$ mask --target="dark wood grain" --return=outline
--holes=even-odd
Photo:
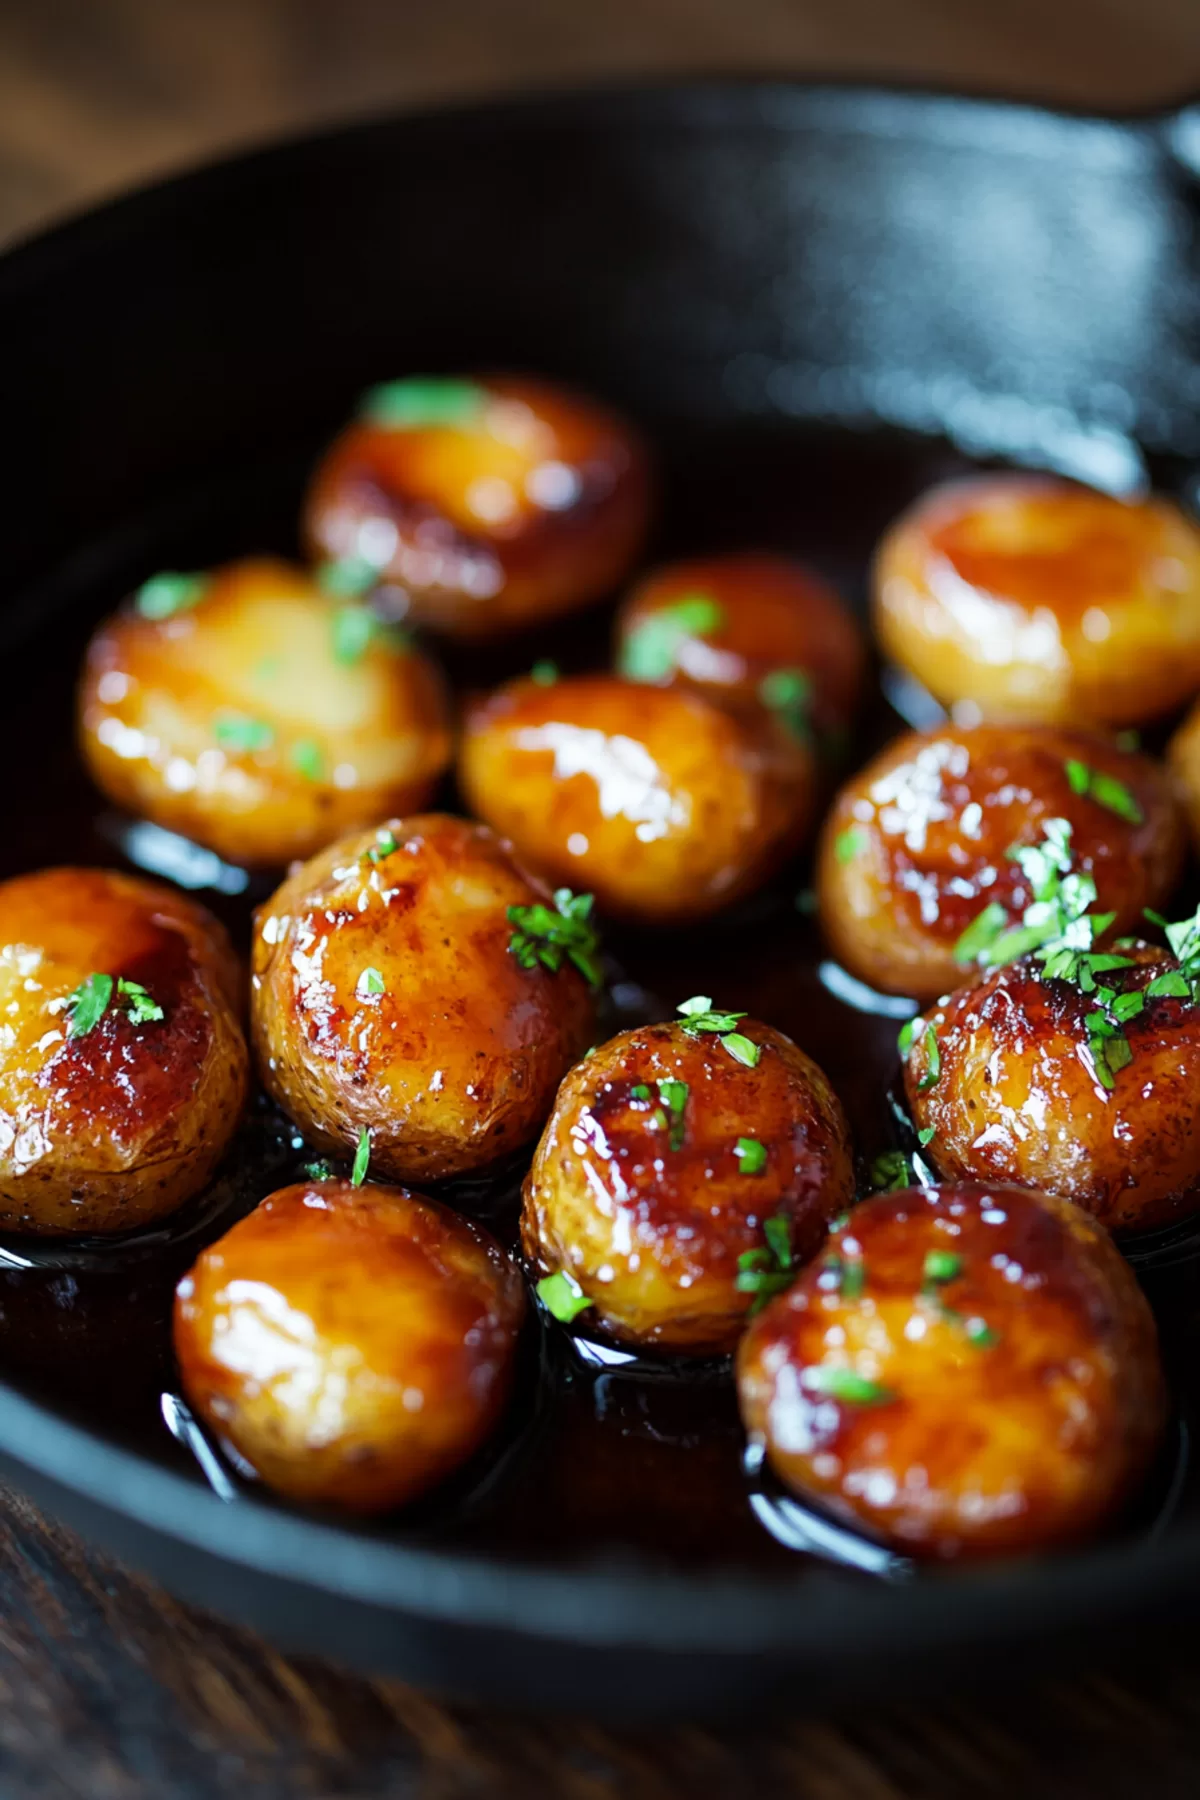
[[[445,1704],[395,1683],[363,1681],[311,1660],[285,1658],[254,1637],[184,1606],[50,1523],[20,1497],[0,1489],[0,1797],[18,1800],[382,1800],[560,1795],[572,1800],[667,1800],[686,1794],[744,1800],[886,1800],[987,1795],[1103,1800],[1125,1795],[1186,1796],[1200,1791],[1200,1654],[1111,1677],[1066,1669],[1059,1684],[1007,1685],[1001,1695],[913,1707],[862,1706],[832,1718],[808,1718],[799,1693],[792,1716],[770,1730],[709,1732],[692,1726],[617,1733],[582,1719],[534,1720]],[[569,0],[14,0],[0,0],[0,237],[8,237],[133,182],[251,139],[368,109],[490,89],[676,69],[816,71],[897,77],[1039,96],[1095,107],[1143,107],[1200,91],[1200,0],[769,0],[611,0],[591,9]]]

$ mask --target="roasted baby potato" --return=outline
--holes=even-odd
[[[860,627],[831,587],[802,564],[766,553],[745,553],[670,565],[643,580],[625,602],[618,617],[616,667],[628,679],[664,684],[682,683],[742,712],[764,704],[803,740],[831,746],[843,739],[857,709],[864,677],[867,650]]]
[[[241,999],[236,959],[222,928],[202,907],[157,883],[98,869],[57,868],[0,883],[0,1224],[5,1230],[46,1234],[118,1232],[156,1222],[205,1187],[238,1124],[248,1091],[248,1057],[238,1021]]]
[[[574,609],[608,591],[625,575],[640,549],[649,516],[650,482],[646,453],[634,429],[598,404],[546,381],[499,375],[473,379],[417,378],[386,383],[365,395],[357,420],[334,442],[316,471],[305,506],[305,532],[315,555],[375,566],[404,614],[450,636],[477,640],[497,637]]]
[[[932,489],[895,523],[880,543],[874,570],[874,620],[882,650],[968,723],[980,718],[1114,726],[1135,725],[1169,712],[1200,690],[1200,530],[1174,505],[1159,497],[1131,504],[1047,475],[985,474]]]
[[[440,675],[430,660],[356,600],[332,598],[306,573],[282,562],[262,559],[235,563],[208,576],[159,575],[144,585],[128,606],[99,628],[89,647],[80,696],[81,743],[91,775],[111,799],[240,863],[274,866],[312,853],[336,836],[389,813],[419,808],[428,800],[452,753],[448,706]]]
[[[846,1117],[823,1072],[787,1036],[741,1015],[714,1013],[702,997],[682,1021],[627,1030],[591,1053],[564,1080],[523,1190],[522,1237],[525,1256],[543,1278],[540,1292],[560,1318],[580,1313],[580,1329],[628,1344],[696,1355],[731,1351],[754,1297],[771,1274],[813,1255],[831,1218],[846,1208],[854,1189]]]
[[[511,1388],[515,1348],[525,1306],[521,1277],[508,1257],[480,1226],[406,1189],[329,1180],[290,1186],[271,1195],[201,1255],[177,1288],[174,1321],[175,1346],[186,1396],[201,1419],[244,1458],[270,1487],[295,1499],[371,1514],[403,1505],[465,1463],[497,1427]]]
[[[1087,1537],[1116,1513],[1145,1474],[1165,1423],[1166,1399],[1152,1315],[1131,1271],[1101,1229],[1066,1201],[1026,1190],[965,1184],[887,1194],[862,1203],[833,1233],[826,1253],[750,1324],[738,1355],[739,1398],[746,1429],[791,1492],[919,1558],[940,1559],[1040,1549]]]
[[[488,1168],[535,1136],[549,1112],[558,1082],[591,1041],[594,1013],[591,986],[601,979],[594,933],[576,900],[563,899],[566,915],[515,866],[506,848],[486,828],[444,814],[403,819],[341,840],[289,876],[255,918],[251,1007],[254,1040],[265,1085],[313,1143],[336,1154],[369,1140],[372,1169],[398,1179],[442,1178]]]
[[[951,995],[905,1035],[904,1083],[913,1117],[919,1129],[933,1132],[924,1153],[944,1177],[1013,1183],[1068,1198],[1115,1232],[1160,1226],[1200,1208],[1200,1123],[1194,1097],[1200,1089],[1200,1015],[1174,958],[1164,951],[1140,944],[1119,953],[1126,966],[1101,970],[1090,993],[1073,980],[1050,978],[1035,957],[1007,965]]]
[[[801,842],[814,806],[814,766],[811,752],[765,711],[757,721],[744,721],[684,688],[658,688],[593,674],[542,685],[527,678],[511,683],[467,710],[458,776],[470,808],[513,841],[523,859],[547,878],[594,892],[603,911],[637,921],[663,923],[707,917],[762,883]]]
[[[823,932],[838,961],[875,988],[928,1001],[959,985],[973,958],[955,950],[985,907],[1015,926],[1032,897],[1028,877],[1011,850],[1040,841],[1047,820],[1067,821],[1073,865],[1096,880],[1098,910],[1115,912],[1112,934],[1139,923],[1145,906],[1161,907],[1178,879],[1185,847],[1184,821],[1167,778],[1156,763],[1103,737],[1057,727],[946,727],[902,735],[844,786],[823,826],[818,861],[818,902]]]

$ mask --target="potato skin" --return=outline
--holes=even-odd
[[[215,571],[200,601],[163,619],[143,617],[132,602],[99,628],[89,646],[79,698],[81,746],[92,777],[111,799],[240,863],[273,867],[313,853],[331,839],[388,813],[419,809],[428,801],[451,756],[450,709],[440,674],[425,654],[382,631],[338,654],[336,635],[339,608],[304,571],[276,560],[254,558]],[[229,739],[230,719],[264,731],[266,742],[246,748]]]
[[[513,930],[505,909],[546,899],[487,828],[437,813],[387,822],[398,848],[372,862],[376,831],[343,838],[291,875],[255,916],[250,1016],[263,1083],[313,1143],[337,1154],[354,1150],[364,1127],[371,1133],[371,1170],[400,1179],[436,1179],[486,1169],[535,1136],[549,1112],[559,1080],[591,1040],[595,1008],[586,982],[568,962],[557,972],[522,968],[509,948]],[[380,976],[382,993],[364,992],[363,973],[370,968]]]
[[[202,907],[159,883],[99,869],[55,868],[0,883],[0,1140],[0,1226],[9,1231],[46,1234],[113,1233],[155,1223],[206,1186],[239,1122],[248,1094],[248,1055],[238,1020],[241,998],[237,961],[222,927]],[[165,1012],[164,1020],[134,1025],[116,995],[96,1026],[76,1038],[67,1035],[66,999],[93,972],[140,982]]]
[[[1129,504],[1055,477],[988,473],[934,488],[897,520],[878,546],[873,579],[875,631],[884,653],[912,673],[944,704],[970,706],[970,717],[1116,726],[1138,724],[1169,712],[1200,689],[1200,532],[1175,505],[1159,497]]]
[[[592,891],[606,913],[645,923],[667,923],[708,917],[759,885],[799,846],[811,817],[815,781],[812,754],[766,714],[753,726],[683,688],[658,688],[593,674],[542,686],[522,678],[468,709],[460,753],[459,782],[472,810],[514,841],[522,858],[552,882]]]
[[[764,679],[785,669],[801,672],[812,682],[808,712],[815,735],[844,734],[858,709],[866,669],[866,645],[860,626],[832,588],[801,563],[760,551],[676,563],[658,570],[640,582],[622,605],[617,620],[616,663],[621,673],[639,680],[635,641],[650,622],[689,597],[702,596],[715,602],[724,617],[708,630],[681,630],[662,683],[691,686],[711,698],[743,712],[761,704]]]
[[[1194,1098],[1200,1087],[1200,1012],[1186,1000],[1156,996],[1122,1028],[1134,1059],[1115,1073],[1111,1092],[1094,1076],[1085,1021],[1097,1004],[1069,981],[1040,979],[1041,965],[1027,957],[959,990],[927,1014],[936,1031],[942,1070],[934,1086],[918,1091],[927,1067],[927,1047],[917,1040],[905,1060],[904,1083],[915,1122],[936,1133],[924,1153],[944,1177],[1001,1181],[1043,1190],[1073,1201],[1114,1232],[1157,1227],[1200,1208],[1200,1126]],[[1155,976],[1179,965],[1164,951],[1146,945],[1127,951],[1137,966],[1101,977],[1117,993],[1144,989]]]
[[[822,1071],[786,1036],[759,1022],[742,1020],[737,1028],[763,1048],[756,1068],[740,1065],[714,1034],[690,1035],[677,1023],[626,1030],[594,1051],[565,1078],[523,1190],[522,1239],[525,1255],[541,1276],[564,1268],[594,1302],[579,1327],[629,1345],[693,1354],[717,1354],[733,1350],[753,1297],[735,1289],[739,1255],[764,1247],[763,1222],[781,1213],[791,1221],[793,1253],[800,1260],[817,1250],[829,1219],[847,1207],[854,1192],[849,1130],[839,1102]],[[687,1083],[683,1144],[672,1150],[668,1129],[654,1119],[661,1079]],[[759,1174],[744,1174],[734,1146],[740,1137],[757,1138],[767,1151],[766,1165]],[[650,1102],[632,1094],[639,1085],[651,1088]]]
[[[645,535],[652,498],[648,455],[634,428],[598,403],[555,384],[522,375],[477,376],[481,397],[480,418],[470,425],[387,429],[363,419],[350,424],[332,444],[314,474],[305,506],[304,531],[313,554],[326,557],[362,556],[381,565],[384,578],[403,593],[409,617],[449,636],[475,640],[495,638],[574,609],[612,589],[635,560]]]
[[[827,1258],[819,1259],[751,1323],[737,1356],[739,1396],[745,1426],[788,1489],[920,1559],[944,1559],[1035,1550],[1088,1537],[1122,1506],[1145,1473],[1165,1425],[1166,1398],[1152,1315],[1130,1269],[1098,1226],[1065,1201],[1021,1189],[964,1184],[887,1194],[862,1203],[830,1238],[829,1257],[862,1262],[862,1295],[846,1297]],[[848,1368],[886,1391],[868,1403],[819,1392],[812,1371],[821,1366]],[[929,1291],[924,1261],[931,1251],[961,1258],[961,1273]],[[994,1343],[971,1340],[975,1320],[997,1336]]]
[[[483,1228],[435,1202],[401,1188],[323,1180],[280,1189],[205,1251],[178,1285],[174,1313],[174,1345],[187,1399],[206,1424],[235,1447],[270,1487],[294,1499],[369,1514],[400,1506],[437,1483],[471,1457],[499,1423],[511,1389],[515,1346],[526,1306],[517,1268]]]
[[[1098,896],[1095,910],[1117,912],[1110,937],[1139,924],[1145,907],[1161,907],[1178,881],[1185,849],[1184,823],[1171,786],[1159,765],[1100,736],[1056,727],[948,727],[900,736],[842,788],[821,832],[817,873],[819,913],[826,938],[839,962],[876,988],[929,1001],[961,984],[965,971],[952,955],[959,937],[988,903],[1000,902],[1016,925],[1032,896],[1020,867],[1006,855],[1012,845],[1040,842],[1047,818],[1065,818],[1072,826],[1073,865],[1094,875]],[[1065,766],[1070,759],[1122,782],[1142,813],[1142,823],[1132,824],[1089,794],[1073,793]]]

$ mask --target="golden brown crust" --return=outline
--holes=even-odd
[[[131,605],[101,625],[90,643],[80,693],[80,740],[91,775],[113,800],[240,863],[279,866],[391,811],[417,810],[428,801],[451,756],[450,709],[440,674],[426,655],[384,630],[369,630],[369,616],[356,609],[367,629],[357,636],[344,630],[346,615],[304,571],[276,560],[255,558],[215,571],[198,602],[164,618],[147,618]]]
[[[830,1238],[829,1251],[750,1325],[738,1355],[739,1397],[746,1427],[789,1489],[920,1558],[946,1558],[1037,1549],[1088,1537],[1120,1508],[1145,1473],[1166,1421],[1166,1398],[1152,1315],[1130,1269],[1098,1226],[1066,1202],[1025,1190],[964,1185],[883,1195],[860,1205]],[[849,1389],[827,1373],[835,1367],[869,1385]],[[939,1258],[943,1279],[931,1281],[927,1257]],[[852,1284],[843,1272],[856,1264],[860,1273]]]
[[[222,928],[201,906],[154,882],[97,869],[59,868],[16,878],[0,886],[0,1219],[4,1229],[38,1233],[108,1233],[145,1225],[164,1217],[206,1185],[239,1121],[248,1093],[248,1058],[237,1015],[241,1000],[237,962]],[[134,1024],[118,993],[91,1031],[72,1037],[67,999],[93,973],[140,983],[165,1014],[163,1020]]]
[[[678,1024],[664,1024],[628,1030],[597,1049],[566,1076],[525,1184],[521,1232],[525,1254],[541,1275],[565,1269],[594,1303],[579,1324],[621,1342],[700,1355],[733,1349],[752,1297],[735,1289],[739,1255],[764,1247],[763,1222],[780,1214],[790,1222],[794,1255],[800,1260],[816,1251],[828,1221],[848,1204],[854,1188],[849,1135],[842,1109],[823,1073],[788,1037],[760,1023],[742,1020],[737,1029],[762,1048],[757,1066],[746,1068],[713,1034],[691,1035]],[[745,1173],[735,1148],[739,1138],[758,1140],[766,1154],[761,1173]],[[675,1121],[658,1088],[660,1081],[683,1082],[688,1090]]]
[[[1116,726],[1138,724],[1172,710],[1200,688],[1200,532],[1175,505],[1160,497],[1129,504],[1046,475],[984,474],[933,489],[897,520],[878,546],[874,577],[874,621],[881,648],[946,704],[968,703],[975,717]]]
[[[525,1307],[521,1276],[483,1228],[405,1189],[324,1181],[280,1189],[203,1253],[177,1289],[173,1335],[185,1392],[197,1414],[247,1460],[270,1486],[293,1498],[371,1514],[401,1505],[445,1477],[469,1458],[498,1425],[511,1388],[515,1346]]]
[[[742,711],[763,702],[763,680],[781,671],[794,671],[808,678],[809,692],[805,709],[817,737],[846,732],[858,707],[865,675],[867,651],[863,631],[834,590],[804,564],[759,551],[678,562],[655,571],[637,585],[621,607],[617,622],[617,666],[633,677],[689,686]],[[718,612],[714,622],[699,629],[681,628],[666,649],[664,674],[654,677],[641,672],[634,645],[649,623],[696,596],[711,601]]]
[[[590,1041],[595,1011],[587,983],[568,962],[558,972],[522,968],[509,948],[514,931],[506,908],[533,904],[547,896],[524,876],[489,829],[437,813],[409,818],[337,842],[290,876],[256,916],[252,960],[252,1027],[263,1082],[314,1144],[339,1154],[354,1149],[364,1128],[371,1136],[372,1170],[401,1179],[435,1179],[487,1168],[534,1137],[548,1114],[559,1079]],[[370,853],[390,831],[397,848],[372,860]]]
[[[1110,937],[1139,924],[1144,909],[1165,903],[1181,872],[1186,836],[1179,806],[1165,772],[1147,756],[1120,748],[1107,737],[1053,726],[946,727],[899,737],[843,787],[821,830],[817,882],[822,930],[839,961],[873,987],[926,1001],[952,990],[965,976],[953,950],[963,931],[993,900],[1003,905],[1015,925],[1032,896],[1020,866],[1006,854],[1013,845],[1039,842],[1047,819],[1062,818],[1071,824],[1072,867],[1093,874],[1098,894],[1095,910],[1117,912]],[[1120,782],[1142,817],[1132,823],[1088,792],[1075,793],[1066,771],[1070,761]]]
[[[1157,1227],[1200,1208],[1200,1123],[1194,1098],[1200,1089],[1200,1013],[1188,999],[1151,997],[1140,1014],[1120,1027],[1133,1059],[1113,1072],[1111,1090],[1098,1078],[1086,1023],[1098,1004],[1070,981],[1042,979],[1040,964],[1026,958],[959,990],[927,1015],[936,1032],[941,1071],[935,1084],[918,1091],[927,1069],[927,1048],[919,1036],[904,1063],[905,1086],[915,1122],[935,1133],[925,1153],[944,1177],[1015,1183],[1070,1199],[1113,1231]],[[1118,993],[1142,991],[1155,976],[1178,965],[1163,951],[1144,946],[1128,951],[1136,967],[1104,973],[1103,982]]]
[[[681,688],[659,688],[594,674],[541,686],[530,680],[515,681],[469,709],[460,756],[460,782],[471,809],[514,842],[524,861],[552,881],[592,892],[607,913],[654,924],[707,917],[762,883],[798,845],[811,818],[814,790],[813,756],[779,723],[766,717],[756,726]]]
[[[334,442],[315,472],[305,507],[305,533],[313,554],[335,558],[364,554],[364,543],[382,541],[391,548],[383,574],[405,594],[411,618],[457,638],[485,639],[528,627],[596,599],[622,579],[641,547],[650,513],[651,481],[647,451],[631,426],[592,400],[533,377],[479,376],[483,402],[478,421],[469,425],[389,429],[363,422],[351,424]]]

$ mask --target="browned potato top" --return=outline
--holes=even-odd
[[[430,1200],[401,1189],[326,1181],[291,1186],[273,1194],[203,1253],[177,1289],[174,1333],[184,1390],[201,1419],[239,1451],[269,1485],[290,1496],[367,1513],[397,1507],[446,1476],[476,1450],[500,1419],[511,1385],[514,1349],[524,1310],[524,1290],[517,1269],[482,1228]]]
[[[236,960],[223,930],[203,908],[158,883],[98,869],[58,868],[16,878],[0,885],[0,1219],[5,1228],[34,1232],[112,1232],[162,1218],[205,1185],[240,1117],[248,1084],[247,1055],[236,1017],[242,1001]]]
[[[113,799],[242,863],[274,866],[313,852],[339,834],[396,810],[416,809],[427,802],[452,753],[448,704],[441,678],[430,660],[356,601],[336,602],[304,571],[276,560],[253,558],[200,577],[158,576],[93,635],[80,693],[81,740],[92,775]]]
[[[746,1427],[789,1489],[917,1556],[940,1558],[1039,1548],[1084,1537],[1116,1511],[1143,1475],[1163,1428],[1166,1401],[1152,1316],[1130,1270],[1099,1227],[1064,1201],[1021,1189],[965,1185],[888,1194],[862,1203],[831,1235],[827,1252],[750,1324],[738,1356],[739,1395]]]
[[[618,617],[617,666],[630,679],[667,683],[682,682],[728,704],[742,708],[765,703],[800,731],[809,727],[819,736],[845,733],[857,707],[865,673],[866,649],[863,633],[834,590],[802,564],[775,555],[753,552],[688,561],[663,568],[641,581],[624,604]]]
[[[1070,825],[1072,864],[1096,879],[1098,911],[1116,911],[1113,934],[1139,923],[1144,907],[1164,904],[1182,869],[1185,833],[1178,805],[1163,771],[1145,755],[1120,748],[1106,737],[1055,727],[948,727],[900,736],[843,787],[823,827],[817,870],[821,926],[840,961],[875,987],[930,1000],[961,983],[965,969],[953,953],[962,933],[989,903],[999,903],[1016,925],[1034,895],[1010,848],[1039,842],[1048,819],[1065,819]]]
[[[543,1275],[564,1269],[592,1303],[579,1326],[626,1342],[697,1354],[732,1350],[753,1296],[737,1288],[740,1256],[764,1249],[764,1221],[782,1218],[796,1260],[814,1253],[829,1220],[847,1205],[854,1190],[849,1135],[842,1109],[823,1073],[789,1038],[765,1025],[741,1019],[736,1028],[761,1052],[754,1068],[738,1061],[719,1035],[692,1035],[679,1023],[627,1030],[589,1054],[564,1080],[525,1185],[522,1231],[525,1254]]]
[[[597,403],[544,380],[496,374],[473,379],[417,379],[386,384],[366,395],[362,415],[335,441],[315,473],[306,505],[305,530],[314,552],[327,557],[365,559],[400,591],[413,618],[457,637],[486,638],[521,628],[598,597],[622,578],[640,549],[650,509],[648,456],[633,428]]]
[[[515,930],[507,909],[547,901],[486,827],[437,814],[412,817],[337,842],[290,876],[255,917],[251,1021],[264,1082],[313,1142],[335,1152],[353,1149],[365,1129],[370,1135],[373,1169],[394,1176],[439,1178],[487,1167],[535,1136],[549,1111],[558,1081],[590,1040],[595,1012],[588,984],[568,960],[559,970],[522,966],[512,948]]]
[[[927,1015],[936,1034],[939,1075],[930,1083],[929,1042],[920,1030],[905,1060],[904,1083],[916,1124],[935,1133],[925,1152],[943,1176],[1018,1183],[1072,1200],[1114,1231],[1157,1226],[1200,1208],[1200,1123],[1194,1098],[1200,1089],[1200,1012],[1189,998],[1146,996],[1143,1010],[1120,1027],[1132,1058],[1123,1066],[1095,1045],[1092,1025],[1101,1004],[1072,981],[1045,978],[1037,961],[1028,957],[956,992]],[[1144,945],[1126,952],[1135,966],[1103,973],[1099,980],[1118,996],[1144,991],[1154,978],[1179,967],[1167,952]]]
[[[1131,504],[1051,476],[986,473],[930,490],[892,526],[878,549],[875,571],[875,624],[883,651],[912,672],[944,703],[969,703],[975,716],[1115,725],[1136,724],[1169,711],[1200,689],[1200,532],[1175,505],[1158,497]]]
[[[527,679],[511,683],[469,709],[460,756],[460,781],[471,809],[513,840],[523,858],[550,879],[593,892],[606,912],[649,922],[666,922],[707,916],[765,880],[800,840],[810,817],[814,791],[812,755],[781,724],[764,715],[756,726],[681,688],[662,689],[593,674],[542,685]]]

